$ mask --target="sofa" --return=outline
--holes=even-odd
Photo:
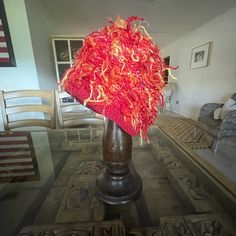
[[[208,103],[202,106],[199,113],[198,120],[201,128],[212,136],[213,136],[214,140],[213,148],[216,150],[219,141],[227,137],[236,137],[236,93],[234,93],[228,100],[228,101],[223,104],[224,103]]]

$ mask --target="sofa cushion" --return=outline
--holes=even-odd
[[[224,118],[230,111],[235,110],[236,110],[236,101],[230,98],[223,106],[220,114],[220,118],[223,120]]]
[[[204,121],[202,118],[201,123],[201,128],[211,135],[215,137],[216,137],[218,132],[219,132],[221,123],[222,123],[222,120],[218,119],[219,120],[215,120],[210,118],[204,118]]]
[[[222,121],[220,120],[215,120],[210,118],[206,118],[204,121],[205,124],[213,128],[215,128],[219,127]]]

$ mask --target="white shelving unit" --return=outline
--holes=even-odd
[[[83,45],[84,38],[82,37],[68,36],[51,36],[53,50],[54,60],[55,65],[57,82],[59,83],[61,80],[65,71],[73,65],[73,62],[75,54]],[[63,103],[73,103],[75,102],[73,98],[68,94],[65,91],[64,94]],[[57,89],[60,90],[60,87]]]
[[[58,36],[57,36],[53,36],[51,37],[52,41],[53,50],[56,73],[58,83],[59,83],[66,69],[70,68],[72,66],[74,57],[76,52],[83,46],[83,40],[85,40],[81,37]]]

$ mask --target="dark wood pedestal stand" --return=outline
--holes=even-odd
[[[129,201],[138,198],[142,190],[142,182],[140,177],[134,169],[131,164],[132,152],[132,137],[124,131],[114,122],[110,120],[106,120],[104,132],[103,137],[103,159],[105,163],[105,168],[100,172],[96,178],[96,192],[97,198],[106,203],[115,205],[127,203]]]

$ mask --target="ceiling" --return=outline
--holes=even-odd
[[[117,14],[124,18],[129,16],[136,15],[144,18],[148,21],[150,26],[148,30],[151,36],[155,38],[160,47],[164,47],[180,38],[184,35],[190,32],[216,17],[224,13],[231,8],[236,6],[236,0],[96,0],[41,0],[49,11],[55,21],[65,26],[69,26],[81,24],[88,27],[89,30],[96,30],[106,24],[106,18],[110,17],[115,18]]]

